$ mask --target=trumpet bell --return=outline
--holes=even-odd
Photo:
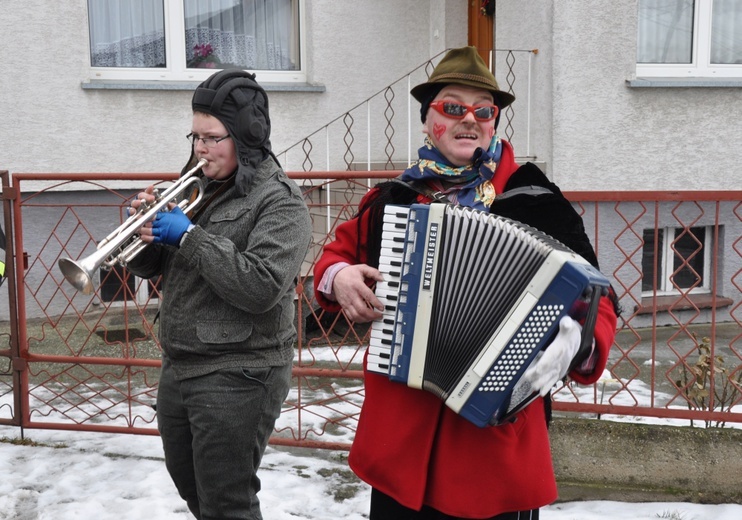
[[[93,272],[89,270],[86,266],[71,259],[67,258],[60,258],[57,265],[67,281],[80,292],[87,295],[91,294],[93,290]]]
[[[182,176],[156,200],[155,204],[142,209],[136,214],[131,217],[99,243],[97,251],[85,258],[77,261],[67,258],[61,258],[58,262],[58,266],[67,281],[79,291],[87,295],[93,292],[93,275],[100,266],[112,267],[117,264],[124,266],[148,245],[140,238],[136,237],[141,226],[155,217],[158,212],[167,210],[170,201],[182,196],[188,190],[197,190],[197,197],[192,201],[185,199],[176,205],[185,213],[189,213],[200,201],[204,191],[202,181],[194,175],[209,162],[202,158],[194,167]]]

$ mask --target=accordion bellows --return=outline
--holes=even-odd
[[[434,393],[450,408],[478,426],[497,425],[507,420],[535,398],[537,394],[520,381],[523,372],[557,332],[560,318],[586,303],[595,315],[600,293],[607,289],[609,281],[584,259],[548,235],[513,220],[472,209],[442,204],[408,206],[386,205],[379,268],[385,279],[377,284],[376,295],[385,306],[383,317],[372,324],[367,366],[369,371],[385,374],[393,381]]]

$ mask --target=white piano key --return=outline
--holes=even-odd
[[[371,355],[377,356],[378,358],[383,359],[390,360],[390,351],[380,346],[375,345],[373,346],[369,346],[368,352],[370,356]]]
[[[392,362],[388,359],[375,356],[369,354],[366,359],[367,359],[367,366],[370,371],[382,374],[388,376]]]
[[[402,286],[407,284],[402,282],[401,277],[394,276],[390,274],[388,274],[383,282],[377,282],[375,292],[377,292],[384,295],[389,294],[398,294]]]
[[[370,340],[370,344],[374,344],[378,345],[381,342],[386,342],[391,340],[393,331],[393,326],[388,329],[384,328],[373,330],[371,331]]]
[[[399,237],[404,239],[406,232],[406,223],[397,223],[385,222],[382,226],[382,232],[385,237]]]
[[[404,241],[402,240],[397,241],[393,240],[382,239],[381,244],[381,255],[388,256],[396,256],[401,258],[404,251]]]
[[[383,272],[401,268],[403,260],[401,255],[397,257],[385,256],[381,255],[379,261],[379,270]]]

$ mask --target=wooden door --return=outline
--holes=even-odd
[[[468,45],[475,46],[478,50],[480,55],[488,65],[492,68],[493,64],[490,57],[494,48],[494,17],[483,13],[482,8],[483,0],[468,0]],[[489,1],[494,2],[494,0]]]

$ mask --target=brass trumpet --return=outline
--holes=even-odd
[[[161,211],[166,211],[169,204],[189,190],[197,189],[197,197],[193,200],[182,200],[176,204],[183,212],[187,213],[196,207],[202,198],[204,189],[202,180],[195,174],[209,162],[205,159],[201,159],[196,166],[183,175],[171,186],[161,194],[155,191],[155,201],[148,204],[142,203],[137,213],[133,215],[98,244],[97,251],[85,258],[77,261],[67,258],[61,258],[58,262],[58,267],[68,282],[84,294],[90,294],[93,289],[93,276],[96,270],[102,266],[110,268],[117,264],[124,266],[139,254],[148,244],[140,238],[132,239],[143,225],[154,218]]]

